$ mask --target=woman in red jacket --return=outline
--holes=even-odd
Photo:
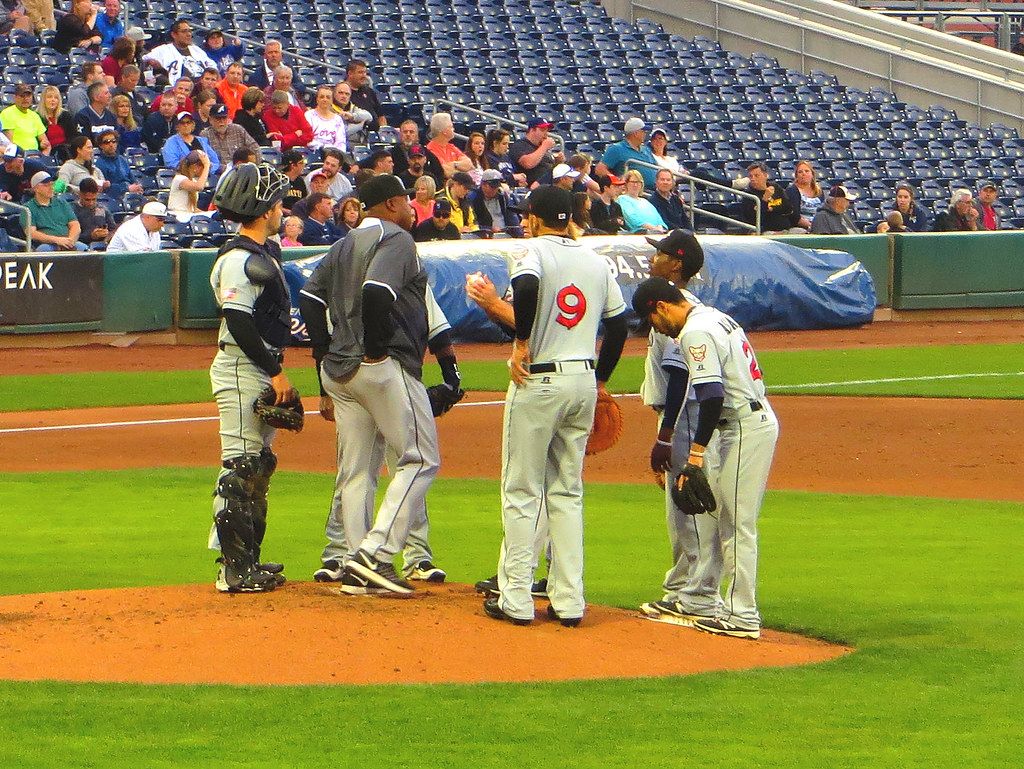
[[[267,127],[267,135],[272,141],[281,143],[280,149],[284,151],[299,146],[307,146],[312,136],[312,130],[301,108],[290,104],[287,92],[276,90],[271,98],[271,106],[263,112],[263,120]]]

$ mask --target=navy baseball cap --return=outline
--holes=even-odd
[[[419,144],[415,144],[410,147],[408,152],[408,156],[411,157],[418,156],[422,157],[426,157],[426,153],[423,147]]]
[[[358,197],[364,209],[369,209],[394,197],[407,196],[414,193],[414,189],[406,189],[398,177],[390,174],[380,174],[373,177],[362,184],[358,190]]]
[[[549,185],[536,187],[527,198],[528,211],[547,223],[555,222],[567,224],[572,216],[573,206],[573,194],[567,190]]]
[[[654,312],[658,301],[677,303],[684,299],[680,289],[664,278],[653,277],[646,280],[639,285],[633,295],[632,301],[633,313],[646,320],[650,314]]]
[[[540,117],[534,117],[529,120],[527,124],[527,130],[532,130],[535,128],[545,128],[549,129],[553,128],[555,124],[552,122]]]
[[[446,217],[451,215],[452,209],[451,203],[446,200],[436,200],[434,203],[433,216],[438,217]]]
[[[228,117],[228,109],[226,105],[222,104],[215,104],[211,109],[209,114],[213,117]]]
[[[674,229],[661,239],[646,237],[647,242],[659,251],[682,262],[682,274],[688,279],[699,272],[704,263],[704,253],[699,242],[692,232],[680,229]]]

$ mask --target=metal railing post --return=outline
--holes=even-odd
[[[25,237],[25,253],[32,253],[32,240],[29,233],[32,226],[32,214],[30,209],[25,206],[8,201],[0,200],[0,207],[5,209],[10,208],[16,210],[25,216],[25,223],[24,227]]]
[[[759,236],[762,232],[760,202],[761,198],[757,195],[686,174],[679,173],[670,171],[675,179],[688,182],[691,190],[691,197],[689,202],[685,204],[690,209],[691,229],[693,229],[696,212],[715,220],[734,225],[746,230],[750,230]],[[698,207],[695,202],[695,185],[701,185],[713,189],[721,190],[742,198],[752,199],[755,203],[755,224],[751,225],[747,222],[729,217]],[[627,159],[624,164],[627,170],[632,166],[649,168],[657,171],[666,170],[661,166],[634,159]]]

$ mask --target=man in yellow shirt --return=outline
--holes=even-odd
[[[477,187],[469,173],[459,171],[455,173],[447,182],[444,193],[440,196],[440,200],[447,200],[451,205],[451,214],[450,223],[459,229],[460,233],[467,233],[476,232],[479,228],[468,196],[470,191]]]
[[[27,151],[32,150],[48,150],[50,146],[45,134],[46,129],[38,113],[32,109],[33,99],[33,91],[31,86],[27,84],[20,84],[16,86],[14,95],[15,103],[0,112],[0,124],[4,133],[18,146]]]

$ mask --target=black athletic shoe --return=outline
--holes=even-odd
[[[278,586],[274,575],[254,569],[249,569],[243,572],[239,572],[221,563],[215,583],[215,587],[219,592],[228,593],[253,593],[270,592]]]
[[[583,617],[575,618],[562,618],[556,613],[553,607],[549,604],[547,608],[547,616],[551,619],[559,621],[562,626],[572,628],[578,627],[581,623]]]
[[[406,576],[408,580],[424,581],[432,583],[443,583],[447,576],[446,572],[442,569],[436,566],[429,560],[422,560],[414,565]]]
[[[760,638],[760,628],[752,627],[743,627],[723,619],[703,619],[695,622],[694,627],[699,630],[708,633],[730,637],[741,638],[756,640]]]
[[[344,569],[339,561],[331,559],[325,562],[322,567],[314,572],[313,577],[316,582],[338,582],[342,580]]]
[[[485,613],[493,619],[507,621],[518,626],[529,626],[533,620],[516,618],[506,614],[500,607],[498,596],[484,599],[483,608]]]
[[[499,591],[498,586],[498,581],[497,574],[487,579],[476,582],[474,586],[476,591],[483,594],[492,595],[497,595]]]
[[[339,581],[340,583],[339,591],[344,594],[351,595],[379,595],[388,593],[390,591],[372,584],[367,580],[354,572],[345,569]]]
[[[283,572],[285,568],[283,564],[274,562],[267,562],[256,564],[259,570],[273,574],[279,574]]]
[[[548,582],[547,578],[542,578],[532,584],[531,591],[532,596],[535,598],[547,599],[547,588]]]
[[[410,595],[415,591],[410,584],[399,577],[394,568],[392,563],[377,560],[365,552],[360,550],[348,562],[346,570],[354,573],[364,578],[374,585],[399,595]]]

